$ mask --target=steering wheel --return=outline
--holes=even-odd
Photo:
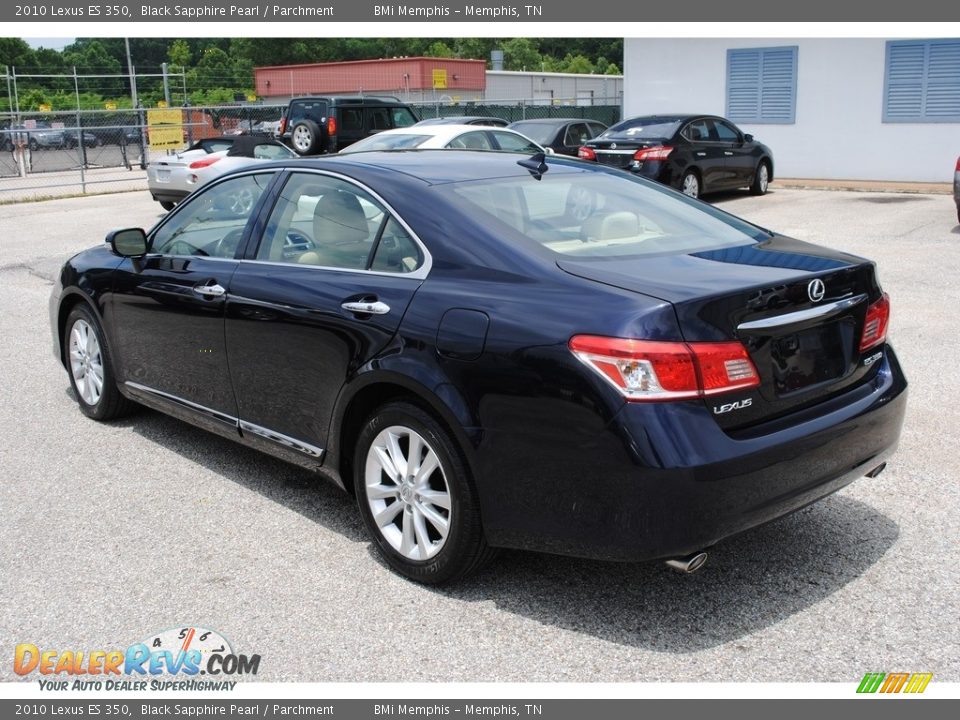
[[[293,229],[287,231],[284,241],[284,250],[306,251],[316,248],[314,241],[304,234]]]
[[[212,254],[214,257],[225,258],[232,258],[235,254],[244,232],[244,228],[235,228],[227,233],[215,243]]]

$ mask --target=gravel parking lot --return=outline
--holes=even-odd
[[[145,192],[0,206],[0,404],[0,507],[0,648],[27,641],[48,649],[119,649],[165,628],[195,623],[222,632],[239,652],[261,654],[260,680],[315,681],[859,681],[866,671],[933,672],[935,681],[960,681],[960,496],[957,430],[960,426],[960,385],[955,378],[960,349],[960,230],[951,196],[780,190],[760,198],[737,194],[714,199],[721,208],[796,237],[872,257],[893,304],[891,337],[912,384],[907,421],[899,452],[881,477],[861,480],[810,509],[720,544],[701,573],[684,577],[659,564],[615,565],[514,552],[504,553],[490,570],[452,589],[431,590],[399,579],[375,558],[351,499],[309,474],[151,411],[105,426],[82,417],[70,396],[67,376],[51,355],[46,305],[52,279],[68,255],[101,240],[109,227],[152,224],[162,213]],[[9,659],[0,664],[0,680],[16,679]]]

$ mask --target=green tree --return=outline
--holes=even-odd
[[[533,40],[526,38],[515,38],[502,42],[501,48],[504,53],[505,70],[520,70],[535,71],[541,69],[542,58]]]
[[[425,56],[439,58],[453,58],[455,55],[454,51],[442,41],[436,41],[429,45],[425,52]]]
[[[185,68],[192,63],[192,53],[189,45],[184,39],[176,39],[169,47],[167,53],[168,62],[180,68]]]

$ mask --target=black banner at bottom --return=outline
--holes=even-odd
[[[854,720],[859,717],[875,720],[899,720],[907,712],[912,720],[922,720],[958,716],[960,700],[908,698],[856,698],[836,700],[654,699],[514,700],[361,700],[353,699],[299,700],[127,699],[108,699],[75,700],[41,699],[26,701],[0,700],[0,718],[44,718],[59,717],[110,718],[221,718],[229,720],[251,718],[333,718],[337,720],[405,720],[409,718],[529,718],[540,720],[639,720],[646,718],[708,718],[758,718],[784,720],[830,716]]]

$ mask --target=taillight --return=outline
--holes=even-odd
[[[634,160],[642,162],[645,161],[659,161],[666,160],[672,152],[674,148],[670,146],[654,146],[654,147],[639,149],[634,155]]]
[[[890,315],[890,303],[888,294],[884,293],[881,298],[867,308],[865,320],[859,348],[861,352],[885,342]]]
[[[591,160],[596,160],[596,155],[595,151],[591,148],[587,147],[580,147],[578,151],[578,157],[582,159]]]
[[[955,170],[956,172],[960,172],[960,157],[958,157]]]
[[[207,167],[219,161],[220,156],[212,156],[200,159],[193,162],[189,165],[189,169],[198,169],[202,168]]]
[[[759,376],[744,346],[740,342],[701,343],[665,342],[583,335],[570,338],[569,347],[576,357],[614,386],[629,401],[653,401],[697,398],[757,386],[760,382]]]
[[[335,116],[332,115],[327,118],[327,132],[329,136],[334,136],[337,132],[337,128]]]
[[[281,119],[278,128],[278,135],[282,135],[286,132],[287,124],[287,117],[283,116]]]

